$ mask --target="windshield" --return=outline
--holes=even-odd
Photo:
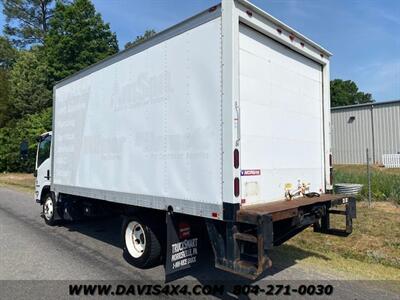
[[[38,148],[37,161],[37,168],[47,159],[48,159],[50,155],[51,139],[51,135],[47,135],[39,144]]]

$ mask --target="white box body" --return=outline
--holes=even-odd
[[[224,219],[224,203],[248,205],[280,200],[284,197],[284,185],[289,182],[297,185],[297,180],[309,182],[312,190],[325,192],[329,178],[327,160],[330,152],[329,133],[329,53],[282,23],[245,1],[223,0],[222,4],[193,17],[155,36],[147,41],[84,70],[58,83],[54,89],[52,187],[55,192],[82,196],[157,209],[172,209],[177,212],[217,219]],[[234,168],[233,153],[236,148],[240,154],[239,168]],[[234,187],[235,177],[240,179],[240,191],[235,196]],[[247,170],[260,170],[256,175],[248,175]]]

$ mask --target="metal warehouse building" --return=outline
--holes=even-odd
[[[332,143],[332,150],[334,163],[339,164],[366,164],[366,150],[368,147],[372,163],[382,164],[384,154],[400,154],[400,100],[393,101],[355,105],[332,108],[331,113]]]

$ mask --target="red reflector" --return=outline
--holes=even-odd
[[[246,203],[246,199],[241,199],[241,204],[245,204]]]
[[[321,58],[323,58],[325,56],[322,54],[320,54]]]
[[[237,176],[234,180],[234,195],[235,197],[239,197],[240,193],[240,182],[238,177]]]
[[[234,151],[234,167],[237,169],[239,166],[239,151],[240,150],[236,149]]]
[[[209,8],[209,12],[212,12],[216,10],[217,8],[217,6],[212,6],[214,7]]]
[[[295,37],[294,35],[290,35],[289,37],[291,41],[294,41]]]
[[[179,238],[181,239],[185,239],[190,237],[190,227],[187,223],[183,222],[182,222],[180,223],[179,224]]]
[[[212,217],[214,218],[218,218],[218,213],[216,212],[212,212]]]

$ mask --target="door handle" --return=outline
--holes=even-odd
[[[46,178],[48,181],[50,178],[50,170],[47,170],[47,175],[43,177]]]
[[[236,122],[237,138],[235,144],[237,148],[241,139],[241,135],[240,120],[240,107],[238,102],[235,102],[236,118]]]

